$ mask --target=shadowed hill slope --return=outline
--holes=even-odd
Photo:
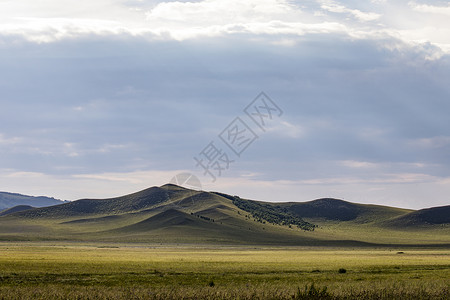
[[[418,226],[437,225],[450,224],[450,205],[439,207],[429,208],[411,212],[395,218],[393,218],[385,222],[385,225],[392,227],[407,227]]]
[[[2,211],[0,211],[0,216],[3,216],[14,213],[26,210],[33,209],[34,207],[27,205],[19,205],[11,208],[6,209]]]
[[[364,209],[358,205],[341,200],[329,198],[325,198],[303,203],[296,203],[282,204],[286,209],[290,210],[297,215],[302,217],[313,218],[323,218],[331,220],[347,221],[356,219],[360,214],[364,212]]]
[[[305,218],[323,218],[327,220],[363,222],[363,223],[370,222],[375,222],[400,216],[413,211],[414,210],[405,209],[376,205],[358,204],[349,202],[342,200],[329,198],[325,198],[302,203],[289,203],[284,205],[290,210],[291,210],[298,215]]]

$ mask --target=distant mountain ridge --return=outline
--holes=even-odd
[[[303,202],[290,202],[276,203],[251,200],[216,192],[195,191],[171,184],[153,187],[128,195],[106,199],[83,199],[49,207],[33,208],[23,206],[11,209],[4,215],[0,217],[0,240],[63,240],[109,242],[170,243],[296,245],[311,246],[322,245],[337,246],[398,245],[404,244],[414,246],[450,245],[450,206],[431,208],[417,211],[377,205],[358,204],[331,198],[326,198]]]
[[[19,194],[18,193],[0,192],[0,211],[9,208],[20,205],[27,205],[35,207],[51,206],[65,203],[66,201],[59,200],[51,197],[39,196],[31,196]]]

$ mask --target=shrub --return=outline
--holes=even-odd
[[[297,300],[302,299],[320,299],[324,300],[333,298],[331,294],[328,293],[327,288],[328,287],[323,287],[322,289],[314,287],[314,283],[313,282],[310,286],[306,285],[303,291],[299,288],[298,289],[297,294],[292,297],[292,298]]]

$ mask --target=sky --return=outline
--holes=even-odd
[[[216,0],[191,1],[123,0],[1,0],[0,5],[0,190],[32,195],[44,195],[66,200],[114,197],[165,184],[182,172],[198,177],[203,190],[219,191],[247,198],[269,201],[306,201],[324,197],[333,197],[350,201],[417,209],[450,204],[450,1],[401,1],[373,0],[358,1]]]

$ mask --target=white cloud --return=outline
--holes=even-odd
[[[436,6],[424,4],[417,4],[413,2],[410,2],[409,5],[412,6],[415,11],[426,13],[439,14],[450,16],[450,4],[449,4],[446,6]]]
[[[218,36],[228,34],[244,33],[277,35],[281,34],[302,35],[308,33],[326,33],[340,31],[345,31],[345,26],[336,22],[324,22],[320,20],[316,20],[311,16],[305,14],[297,7],[290,5],[288,1],[280,0],[265,0],[261,1],[253,0],[247,1],[231,0],[207,0],[198,2],[162,2],[146,14],[149,26],[153,32],[162,35],[166,33],[172,37],[179,40],[201,36]]]
[[[198,2],[164,2],[159,4],[146,14],[148,20],[162,20],[178,22],[188,22],[192,24],[196,24],[201,26],[213,24],[220,24],[220,25],[233,23],[260,22],[266,22],[274,20],[277,17],[284,17],[293,11],[293,7],[286,1],[282,0],[249,0],[245,1],[233,0],[205,0]]]
[[[347,160],[343,160],[345,161],[341,161],[338,163],[345,167],[352,168],[373,168],[377,167],[377,164],[369,162],[361,161]]]
[[[100,148],[95,150],[96,151],[102,153],[107,153],[120,149],[125,149],[130,147],[132,145],[124,144],[105,144],[107,145],[102,145]]]
[[[438,148],[449,147],[450,145],[450,136],[435,136],[437,137],[432,137],[416,139],[411,141],[411,145],[426,148]]]
[[[439,178],[431,175],[420,173],[388,173],[384,174],[375,174],[375,176],[371,178],[353,177],[325,177],[300,180],[297,181],[299,184],[325,186],[323,185],[337,185],[360,184],[380,184],[384,185],[397,184],[413,184],[429,182],[436,182]],[[358,166],[357,168],[368,168],[365,166]],[[353,167],[355,169],[355,164]]]
[[[165,183],[173,176],[173,172],[163,170],[195,168],[191,158],[230,121],[261,88],[285,101],[285,115],[258,141],[264,148],[254,147],[232,166],[236,179],[222,177],[207,188],[267,200],[307,200],[323,196],[344,197],[350,200],[376,201],[385,197],[420,200],[417,186],[425,185],[428,192],[436,181],[440,183],[438,200],[442,203],[447,190],[449,133],[448,104],[448,54],[450,50],[450,29],[448,16],[429,8],[422,8],[386,1],[351,2],[304,2],[300,9],[294,2],[281,0],[166,2],[149,4],[133,1],[135,8],[123,1],[35,1],[20,0],[0,2],[1,104],[3,114],[0,138],[1,167],[17,170],[0,173],[2,189],[24,193],[43,194],[68,199],[83,197],[110,197]],[[22,38],[47,44],[30,43]]]
[[[205,0],[196,2],[164,1],[148,4],[140,2],[98,0],[94,2],[69,0],[65,1],[47,0],[38,2],[30,0],[2,1],[0,5],[0,34],[25,36],[29,40],[37,42],[50,42],[66,38],[74,38],[90,34],[143,36],[154,39],[171,39],[182,40],[203,37],[217,37],[236,34],[267,35],[268,42],[283,46],[291,46],[295,37],[307,34],[345,34],[358,39],[376,39],[395,36],[408,43],[430,43],[450,54],[450,22],[448,18],[436,18],[430,15],[448,16],[450,7],[441,7],[411,3],[407,5],[390,3],[386,1],[373,1],[364,5],[366,11],[334,1],[318,1],[323,11],[319,11],[314,3],[299,5],[286,0],[251,0],[247,1],[231,0]],[[428,55],[430,59],[438,59],[443,55],[434,54]],[[417,19],[416,13],[424,14]]]
[[[67,143],[67,142],[63,144],[63,153],[68,156],[71,157],[78,157],[80,155],[77,151],[76,149],[76,145],[73,143]]]
[[[305,135],[305,130],[302,126],[286,121],[280,121],[267,128],[267,133],[276,134],[274,135],[288,137],[290,138],[297,139]]]
[[[20,143],[22,140],[23,139],[19,137],[15,137],[9,138],[11,137],[6,137],[2,134],[0,132],[0,145],[11,145]]]
[[[377,13],[369,12],[363,12],[357,9],[351,9],[339,4],[334,1],[324,1],[324,2],[321,6],[321,8],[327,11],[337,13],[344,13],[352,15],[359,20],[364,22],[373,21],[379,19],[381,15]]]
[[[41,1],[21,0],[15,1],[4,1],[0,2],[0,33],[10,35],[23,35],[32,41],[41,42],[49,42],[69,37],[76,37],[86,34],[118,34],[124,32],[130,32],[131,28],[139,29],[139,24],[145,21],[144,13],[130,10],[124,4],[125,1],[110,1],[106,0],[92,1],[80,0],[82,1],[68,0],[64,1],[46,0]]]
[[[199,37],[218,36],[237,33],[268,34],[272,35],[285,34],[302,35],[306,33],[326,33],[346,30],[345,26],[336,22],[325,22],[303,13],[299,8],[291,5],[285,0],[243,1],[208,0],[197,2],[161,2],[147,12],[131,11],[117,0],[113,3],[101,2],[91,5],[86,2],[66,3],[62,5],[60,1],[46,1],[41,5],[26,6],[27,1],[23,0],[20,4],[0,5],[0,33],[20,35],[24,35],[30,40],[38,42],[49,42],[69,37],[76,37],[88,34],[111,35],[121,34],[140,35],[150,34],[165,38],[173,38],[179,40]],[[79,7],[79,10],[70,10],[70,6]]]

